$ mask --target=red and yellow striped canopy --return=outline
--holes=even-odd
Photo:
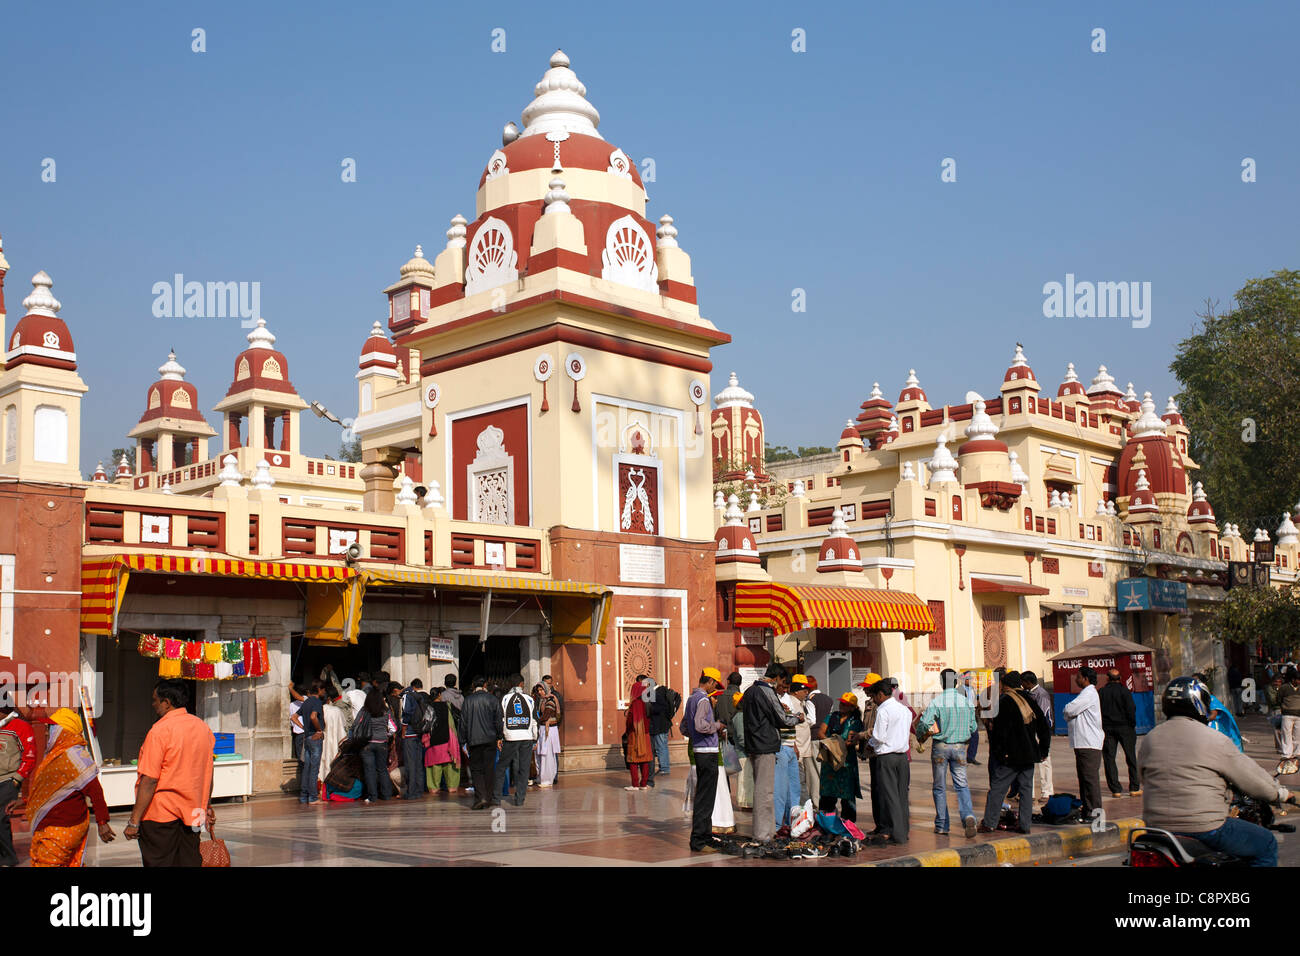
[[[198,553],[180,555],[145,553],[132,553],[83,558],[81,576],[81,630],[87,634],[115,634],[117,617],[131,572],[186,574],[285,580],[301,582],[348,582],[356,577],[356,570],[345,566],[247,560],[219,557]]]
[[[735,623],[737,627],[770,627],[777,636],[808,628],[859,628],[878,631],[931,632],[935,627],[933,617],[926,603],[916,596],[905,592],[864,588],[751,582],[739,582],[736,589]]]

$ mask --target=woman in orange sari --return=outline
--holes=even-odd
[[[630,691],[630,699],[626,720],[626,758],[631,774],[632,785],[623,789],[633,791],[649,789],[649,768],[654,758],[646,705],[641,696],[646,688],[646,675],[638,675]]]
[[[73,711],[63,707],[50,715],[51,738],[44,758],[36,770],[25,805],[26,818],[33,827],[30,854],[34,867],[81,867],[89,830],[89,816],[86,805],[87,797],[93,802],[100,840],[110,843],[116,835],[109,825],[109,814],[98,778],[98,768],[82,733],[81,718]]]

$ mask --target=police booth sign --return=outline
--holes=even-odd
[[[1173,613],[1187,610],[1187,585],[1183,582],[1155,578],[1139,577],[1122,579],[1116,584],[1117,608],[1118,612],[1141,611],[1151,611]]]

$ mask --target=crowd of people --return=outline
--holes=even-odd
[[[434,794],[473,794],[473,810],[497,804],[512,793],[514,805],[523,805],[528,787],[551,788],[557,776],[563,699],[549,674],[529,689],[522,674],[506,680],[473,679],[468,696],[462,694],[455,674],[447,674],[442,685],[426,690],[418,677],[405,686],[385,672],[361,673],[346,688],[329,665],[306,688],[296,684],[291,690],[290,721],[300,772],[297,786],[300,803],[307,805],[323,800],[366,804],[396,798],[411,800]]]

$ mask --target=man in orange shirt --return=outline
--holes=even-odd
[[[159,718],[147,735],[139,753],[136,802],[124,834],[128,840],[140,839],[143,866],[201,866],[198,837],[205,822],[210,830],[216,819],[210,804],[213,774],[214,734],[202,720],[186,711],[188,692],[184,681],[177,679],[160,680],[153,691],[152,705]]]

